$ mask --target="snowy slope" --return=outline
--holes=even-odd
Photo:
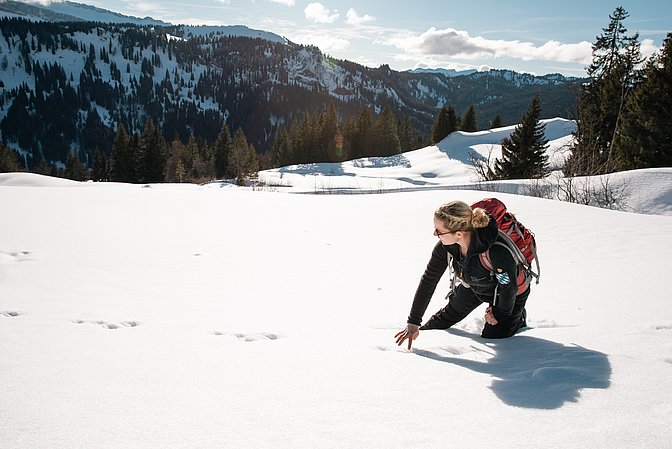
[[[498,194],[537,235],[542,263],[542,283],[534,288],[528,304],[530,328],[507,341],[489,342],[480,338],[483,308],[476,311],[453,330],[422,332],[411,352],[395,346],[393,336],[404,324],[417,283],[434,245],[432,213],[440,203],[452,199],[477,200],[488,192],[420,190],[382,195],[301,195],[188,185],[77,184],[26,174],[0,175],[0,416],[0,448],[201,448],[447,448],[528,448],[669,448],[672,381],[672,303],[663,284],[672,250],[667,241],[672,229],[672,217],[619,212],[535,198]],[[443,305],[447,284],[441,283],[425,317]],[[651,191],[665,191],[669,185],[651,185]]]
[[[391,157],[372,157],[337,163],[319,163],[295,165],[262,171],[259,175],[260,182],[272,189],[295,192],[310,193],[376,193],[421,190],[452,190],[475,189],[536,196],[564,200],[566,196],[562,189],[566,189],[570,181],[563,178],[559,170],[568,154],[575,122],[560,118],[542,120],[546,127],[546,137],[549,141],[548,153],[550,167],[557,171],[543,181],[519,180],[481,183],[470,159],[470,153],[479,154],[492,162],[496,158],[501,158],[501,140],[513,132],[516,126],[510,126],[471,133],[456,131],[437,144]],[[601,177],[575,178],[572,187],[579,192],[588,191],[599,197],[608,191],[619,201],[611,208],[638,213],[672,215],[672,168],[659,168],[618,173]],[[213,183],[213,187],[219,187],[221,183]]]
[[[362,190],[377,188],[381,190],[400,189],[419,186],[426,187],[444,187],[476,182],[478,179],[469,156],[472,152],[487,157],[492,150],[491,160],[501,157],[501,140],[511,134],[516,125],[471,133],[459,131],[452,133],[436,145],[385,158],[375,157],[359,159],[340,163],[304,164],[267,170],[260,173],[260,178],[265,182],[276,185],[308,190],[325,190],[331,188]],[[575,122],[560,118],[541,120],[546,126],[546,136],[549,141],[549,156],[551,167],[558,168],[564,160],[566,150],[575,129]]]

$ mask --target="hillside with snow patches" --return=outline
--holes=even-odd
[[[328,166],[292,167],[261,173],[261,177],[283,177],[288,186],[259,189],[229,185],[82,183],[25,173],[0,173],[0,448],[11,449],[94,447],[101,449],[163,447],[177,448],[216,447],[241,449],[444,448],[500,447],[621,449],[669,447],[672,382],[672,303],[662,283],[672,254],[671,168],[614,174],[632,188],[630,205],[643,205],[642,214],[610,210],[533,197],[473,189],[461,158],[466,149],[489,150],[488,133],[457,133],[435,146],[386,159],[366,159]],[[529,327],[510,339],[492,342],[481,338],[484,306],[449,331],[423,331],[410,351],[394,344],[394,334],[403,327],[418,282],[434,245],[432,214],[438,205],[453,198],[471,202],[495,194],[537,235],[542,281],[534,286],[527,306]],[[324,181],[317,193],[334,193],[351,185],[386,194],[335,195],[292,194]],[[444,305],[449,280],[441,280],[424,319]],[[548,133],[561,123],[550,121]]]
[[[409,118],[415,136],[429,135],[437,109],[449,103],[461,115],[474,103],[479,123],[487,123],[498,114],[505,124],[517,123],[535,93],[540,95],[544,117],[565,116],[575,101],[568,88],[578,80],[551,75],[537,77],[508,71],[493,71],[450,77],[442,73],[395,72],[386,66],[371,68],[331,58],[316,47],[297,45],[275,34],[240,26],[163,26],[119,23],[112,12],[108,22],[40,22],[12,20],[3,21],[3,37],[0,41],[0,123],[5,143],[25,155],[29,166],[42,156],[53,163],[65,163],[68,150],[90,165],[98,141],[104,154],[110,155],[112,139],[95,137],[116,134],[119,123],[126,123],[129,132],[140,132],[149,117],[163,130],[166,140],[177,136],[185,143],[191,134],[198,140],[213,142],[225,122],[232,132],[243,127],[249,142],[261,153],[270,151],[273,139],[280,126],[288,126],[300,116],[321,114],[332,101],[342,122],[359,114],[365,108],[378,115],[387,106],[399,117]],[[79,11],[83,19],[104,20],[87,14],[101,10],[83,5],[60,2],[61,7]],[[50,126],[61,118],[64,124]],[[59,118],[54,111],[64,111]],[[18,14],[29,19],[36,17]]]

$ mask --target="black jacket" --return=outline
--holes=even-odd
[[[418,286],[407,323],[420,325],[425,311],[433,295],[439,280],[448,268],[448,254],[452,255],[453,268],[459,280],[471,289],[478,299],[494,305],[493,314],[497,320],[501,321],[509,316],[513,310],[518,288],[516,283],[518,268],[509,250],[499,245],[493,245],[498,237],[497,222],[491,217],[489,224],[484,228],[478,229],[472,232],[472,237],[466,257],[461,256],[459,244],[443,245],[440,241],[434,248],[430,260]],[[500,279],[482,265],[478,255],[488,250],[493,266]]]

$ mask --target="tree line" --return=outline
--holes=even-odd
[[[589,81],[583,85],[578,93],[576,140],[563,172],[568,176],[604,174],[619,171],[643,168],[672,166],[672,43],[672,33],[668,33],[661,50],[646,61],[642,58],[638,33],[629,35],[624,23],[630,15],[620,6],[610,16],[610,22],[593,45],[592,63],[588,68]]]

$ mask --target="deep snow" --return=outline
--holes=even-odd
[[[537,235],[542,266],[541,284],[534,286],[528,305],[530,328],[507,340],[494,342],[480,339],[483,307],[450,331],[423,331],[410,352],[395,345],[393,336],[404,325],[417,284],[434,245],[432,214],[437,205],[450,199],[477,200],[492,193],[472,190],[448,190],[447,183],[388,194],[342,195],[299,195],[281,191],[254,191],[217,185],[139,185],[78,183],[28,174],[0,174],[0,448],[53,448],[437,448],[524,447],[601,448],[670,448],[672,403],[672,306],[665,282],[672,253],[669,207],[670,170],[628,172],[629,186],[649,185],[648,215],[608,210],[545,199],[496,193]],[[358,180],[362,190],[375,189],[383,175],[293,175],[293,179],[324,178],[336,186]],[[448,281],[443,279],[424,318],[443,305]],[[417,152],[408,158],[407,174],[397,167],[393,176],[414,179]],[[422,173],[440,173],[445,157],[418,169]],[[636,192],[629,197],[644,200],[647,193]]]

